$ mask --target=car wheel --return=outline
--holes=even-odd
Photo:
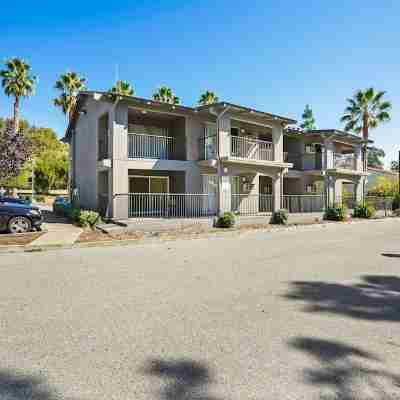
[[[15,217],[11,218],[8,224],[9,231],[12,233],[25,233],[31,231],[31,227],[32,227],[31,221],[27,218],[26,217],[18,216],[19,217]]]

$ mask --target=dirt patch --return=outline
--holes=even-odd
[[[137,232],[124,232],[116,234],[108,234],[98,230],[85,229],[78,238],[77,242],[80,243],[99,242],[110,241],[133,240],[137,240],[143,238],[144,234]]]
[[[33,232],[35,233],[17,234],[0,234],[0,246],[21,245],[26,245],[30,243],[34,240],[41,236],[44,232]]]

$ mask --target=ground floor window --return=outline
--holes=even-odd
[[[169,177],[151,176],[129,176],[129,193],[169,193]]]

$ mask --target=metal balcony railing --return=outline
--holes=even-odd
[[[143,218],[147,217],[158,218],[198,218],[202,217],[215,216],[217,212],[216,208],[217,204],[215,194],[200,194],[150,193],[130,193],[117,195],[117,202],[121,206],[124,204],[128,206],[128,214],[129,218]]]
[[[356,170],[356,159],[354,155],[355,154],[341,154],[335,153],[334,156],[334,168],[347,169],[352,170]]]
[[[273,146],[271,142],[255,139],[244,137],[234,136],[230,136],[231,140],[231,156],[236,158],[256,160],[259,161],[273,161],[274,157],[273,152]]]
[[[128,158],[163,159],[167,160],[173,158],[175,143],[174,138],[169,136],[162,136],[142,134],[128,134]]]
[[[291,213],[300,213],[321,212],[324,210],[325,202],[323,194],[317,194],[313,195],[282,195],[282,207],[287,210]]]

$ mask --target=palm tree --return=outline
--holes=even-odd
[[[21,97],[28,97],[33,95],[36,83],[36,77],[30,74],[31,66],[23,60],[18,58],[11,58],[5,62],[6,69],[0,71],[0,75],[2,78],[2,86],[7,96],[14,96],[14,109],[13,124],[15,131],[19,131],[20,109],[20,101]]]
[[[169,87],[165,86],[161,86],[156,93],[153,94],[153,99],[157,101],[172,104],[180,104],[180,100],[179,97],[175,96],[173,92]]]
[[[118,80],[115,85],[108,92],[113,98],[117,98],[119,96],[133,96],[134,94],[134,90],[130,83],[126,81],[120,80]]]
[[[379,124],[390,120],[389,110],[393,107],[389,101],[383,101],[382,99],[386,92],[382,91],[375,91],[372,87],[364,91],[358,90],[352,98],[347,99],[348,105],[345,110],[345,114],[341,117],[341,122],[346,123],[345,128],[346,131],[352,131],[359,134],[362,133],[363,138],[366,142],[369,138],[369,130],[376,128]]]
[[[207,89],[201,96],[198,102],[200,106],[201,105],[207,105],[217,103],[219,100],[218,96],[213,92],[208,90]]]
[[[59,79],[56,82],[54,87],[62,92],[59,97],[53,100],[54,105],[60,107],[64,114],[68,116],[69,120],[71,119],[76,104],[77,98],[79,92],[85,89],[85,83],[86,79],[80,76],[74,72],[68,72],[61,75]]]

